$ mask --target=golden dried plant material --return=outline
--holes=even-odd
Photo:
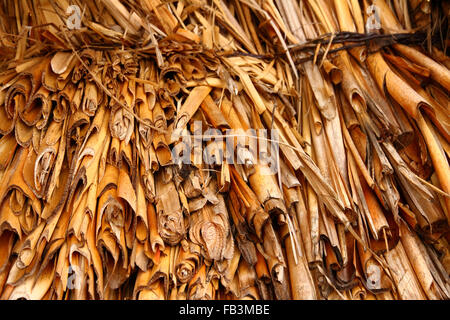
[[[162,173],[159,173],[156,178],[156,211],[158,231],[162,239],[170,245],[177,245],[185,235],[186,231],[182,208],[181,207],[179,197],[175,185],[172,181],[165,181]]]
[[[0,59],[0,299],[180,299],[328,299],[333,300],[448,299],[450,294],[450,260],[449,231],[450,197],[448,104],[450,85],[449,58],[441,31],[448,23],[448,3],[416,0],[330,1],[321,0],[243,1],[80,0],[74,1],[26,0],[0,3],[1,20]],[[65,10],[79,7],[81,19]]]

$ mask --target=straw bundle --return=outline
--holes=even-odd
[[[450,61],[446,54],[449,5],[445,2],[393,0],[274,0],[126,0],[72,1],[32,0],[14,1],[0,0],[0,299],[450,299],[450,215],[449,120]],[[250,129],[266,133],[253,136]],[[276,162],[262,162],[261,155]]]

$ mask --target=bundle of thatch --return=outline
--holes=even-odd
[[[152,0],[31,0],[15,1],[1,0],[0,5],[0,293],[1,299],[448,299],[450,295],[450,215],[449,122],[450,61],[446,54],[449,4],[417,0],[299,0],[186,0],[174,1]]]

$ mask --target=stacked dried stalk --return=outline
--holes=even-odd
[[[449,121],[450,61],[446,54],[449,5],[419,0],[301,0],[179,0],[103,0],[99,1],[1,0],[0,11],[0,299],[448,299],[450,295],[450,214]],[[250,136],[233,137],[231,145],[236,158],[220,158],[226,144],[217,138],[229,129],[246,133],[250,128],[278,132],[279,154],[275,174],[248,151]],[[199,141],[201,154],[184,147],[199,136],[210,137]],[[376,21],[381,28],[367,31],[368,23]],[[269,136],[261,139],[271,147],[277,144]],[[180,163],[175,153],[193,161]],[[216,157],[212,165],[203,159]]]

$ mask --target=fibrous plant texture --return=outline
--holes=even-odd
[[[450,298],[450,167],[450,121],[449,117],[450,61],[447,55],[449,5],[448,1],[404,0],[39,0],[0,1],[0,299],[438,299]]]

